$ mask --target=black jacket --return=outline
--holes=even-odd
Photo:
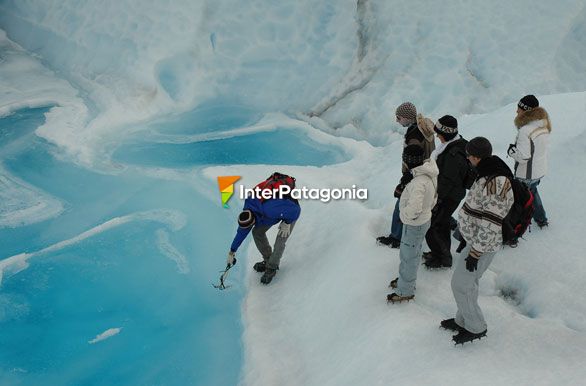
[[[459,202],[465,197],[466,191],[473,183],[476,176],[473,171],[466,157],[465,149],[467,142],[465,139],[461,138],[449,144],[437,158],[436,162],[439,170],[437,194],[438,192],[438,199],[443,201],[448,200]]]
[[[405,145],[416,144],[422,147],[426,138],[424,136],[418,127],[416,123],[414,123],[408,127],[406,132],[404,136],[404,141]]]

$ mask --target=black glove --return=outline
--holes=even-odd
[[[400,180],[400,182],[395,189],[394,193],[394,197],[399,199],[403,191],[406,186],[413,178],[413,176],[410,171],[408,171],[403,174]]]
[[[469,255],[470,256],[467,256],[465,260],[466,262],[466,268],[469,272],[473,272],[477,270],[478,259],[474,257]]]
[[[394,197],[399,199],[403,191],[405,186],[403,184],[399,183],[396,187],[394,191]]]
[[[510,144],[507,151],[508,156],[511,156],[512,158],[512,154],[516,153],[516,144]]]

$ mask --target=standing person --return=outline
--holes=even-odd
[[[276,274],[288,239],[300,214],[301,209],[297,200],[289,198],[275,198],[262,201],[258,198],[246,198],[243,210],[238,217],[238,229],[229,251],[227,261],[230,266],[235,264],[235,253],[252,229],[253,239],[264,260],[253,265],[255,271],[264,273],[260,280],[262,284],[269,284]],[[279,229],[273,249],[269,243],[266,233],[271,227],[280,222]]]
[[[391,287],[397,290],[394,293],[387,295],[387,301],[393,303],[397,302],[408,301],[414,298],[417,273],[420,262],[422,243],[430,225],[431,211],[436,202],[437,178],[439,171],[434,159],[428,159],[424,162],[424,151],[419,145],[409,145],[404,150],[402,159],[412,173],[413,178],[405,187],[400,199],[400,215],[403,226],[400,250],[400,256],[399,277],[391,282]]]
[[[526,95],[518,102],[517,115],[514,122],[518,130],[515,143],[509,146],[508,153],[515,161],[515,177],[528,185],[534,197],[534,203],[535,209],[533,215],[534,220],[541,229],[549,225],[546,213],[543,207],[542,201],[537,188],[541,180],[547,172],[547,150],[549,135],[551,131],[551,125],[548,114],[545,109],[539,106],[539,100],[533,95]]]
[[[513,175],[506,163],[496,156],[492,156],[492,147],[489,141],[483,137],[476,137],[471,140],[466,147],[467,156],[473,166],[477,169],[478,177],[472,186],[463,206],[459,212],[459,229],[467,244],[461,254],[452,278],[451,285],[457,308],[457,312],[455,318],[445,320],[440,323],[441,327],[457,332],[452,338],[457,345],[486,336],[487,326],[483,315],[478,303],[478,290],[479,280],[491,263],[497,251],[502,248],[502,223],[514,202],[514,196],[511,183]]]
[[[430,119],[424,118],[422,114],[418,114],[415,105],[410,102],[405,102],[398,106],[395,113],[397,122],[402,126],[407,128],[404,138],[404,148],[410,145],[418,145],[423,149],[424,159],[428,159],[435,148],[433,127],[433,123]],[[413,177],[407,165],[402,161],[402,176],[399,183],[395,189],[394,196],[397,200],[392,217],[391,232],[388,236],[381,236],[377,238],[377,242],[382,245],[386,245],[392,248],[399,248],[402,235],[402,224],[399,213],[399,200],[405,187]]]
[[[431,225],[426,235],[426,241],[431,251],[424,254],[426,268],[440,268],[452,266],[450,225],[451,217],[466,194],[466,189],[470,187],[474,179],[469,163],[466,158],[465,147],[468,142],[458,134],[458,124],[456,118],[449,115],[445,115],[437,121],[434,129],[441,143],[431,156],[436,159],[439,171],[437,191],[438,201],[432,213]]]

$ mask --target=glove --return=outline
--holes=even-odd
[[[397,186],[394,191],[394,197],[399,199],[404,189],[409,182],[413,179],[413,175],[409,172],[405,172],[402,176],[400,180],[400,182]]]
[[[473,272],[477,270],[478,259],[474,257],[469,255],[465,260],[466,262],[466,268],[469,272]]]
[[[279,229],[278,236],[285,238],[289,237],[289,236],[291,232],[291,225],[284,222],[284,221],[279,225]]]
[[[516,145],[514,144],[510,144],[507,151],[508,156],[513,157],[513,154],[515,154],[517,150]]]
[[[395,198],[400,198],[400,197],[405,186],[403,184],[399,183],[396,187],[393,194]]]
[[[231,267],[235,265],[236,263],[235,252],[229,251],[227,259],[227,267]]]

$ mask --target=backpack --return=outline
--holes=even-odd
[[[503,243],[506,244],[519,238],[525,233],[530,224],[534,210],[534,196],[527,185],[517,179],[509,178],[511,182],[514,198],[513,205],[503,220],[502,227],[502,231]]]
[[[261,182],[255,186],[255,191],[257,187],[262,190],[269,190],[278,191],[281,185],[288,185],[291,189],[295,189],[295,183],[296,179],[294,177],[279,173],[280,172],[275,172],[270,176],[266,180]],[[259,198],[261,203],[265,201],[263,198]]]

